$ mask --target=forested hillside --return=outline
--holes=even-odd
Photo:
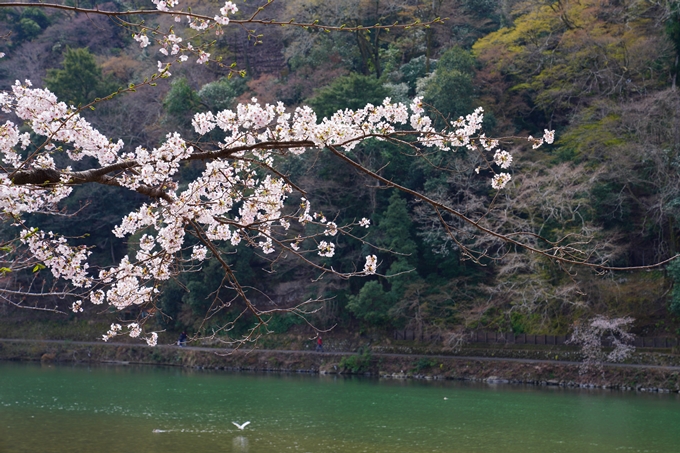
[[[428,165],[414,162],[403,148],[387,141],[369,140],[355,147],[348,155],[390,180],[399,177],[412,189],[449,204],[488,230],[521,233],[528,243],[545,246],[573,260],[626,268],[652,265],[674,256],[680,248],[680,99],[677,88],[680,51],[680,2],[673,0],[372,0],[294,0],[272,3],[262,15],[350,27],[447,19],[431,26],[327,33],[315,28],[257,26],[250,33],[242,27],[230,27],[216,39],[213,56],[225,64],[173,66],[172,76],[151,87],[117,96],[82,114],[107,136],[122,139],[129,148],[157,146],[172,129],[188,137],[197,136],[191,124],[194,113],[219,111],[255,97],[262,103],[282,102],[289,108],[309,104],[321,119],[340,109],[381,103],[385,96],[402,103],[421,95],[426,109],[442,127],[480,106],[485,110],[484,131],[490,137],[542,136],[545,129],[556,129],[556,143],[536,149],[508,141],[514,154],[511,183],[500,193],[479,177],[479,155],[460,150],[452,159],[433,152]],[[311,298],[323,299],[311,307],[307,320],[317,328],[390,334],[394,328],[451,335],[475,329],[538,334],[568,334],[576,323],[598,316],[635,318],[632,331],[639,334],[674,335],[680,333],[680,290],[672,287],[680,277],[680,264],[638,270],[606,271],[557,261],[512,245],[448,217],[461,242],[452,241],[440,220],[423,204],[344,165],[325,150],[285,161],[283,169],[292,180],[315,189],[313,205],[330,220],[370,218],[371,227],[357,237],[334,235],[335,253],[325,264],[340,272],[350,272],[371,251],[365,242],[392,252],[380,254],[379,276],[346,280],[330,275],[319,279],[316,270],[288,258],[273,263],[246,242],[222,250],[233,255],[232,269],[253,302],[261,307],[289,308]],[[39,8],[1,9],[0,86],[4,89],[25,78],[74,105],[83,105],[143,79],[156,70],[159,45],[141,48],[125,29],[110,18]],[[151,315],[157,328],[208,335],[241,314],[245,308],[232,290],[224,288],[219,262],[214,258],[203,263],[202,269],[165,282]],[[92,247],[92,262],[100,266],[114,265],[142,235],[120,240],[110,232],[123,216],[146,201],[132,190],[126,196],[106,186],[84,185],[63,206],[65,212],[77,212],[81,219],[74,225],[69,217],[31,215],[44,231],[69,229],[69,235]],[[38,268],[25,273],[5,273],[4,285],[17,288],[50,283],[50,275]],[[273,332],[309,328],[296,314],[276,314],[268,325]],[[97,2],[79,1],[80,6],[125,10],[144,6],[144,1]],[[226,335],[242,336],[255,321],[246,313]],[[233,305],[206,320],[204,316],[217,298]],[[202,171],[206,164],[192,160],[179,171],[189,177]],[[236,18],[252,16],[260,2],[245,0]],[[172,25],[172,17],[160,16],[147,26]],[[130,309],[110,316],[134,319],[141,314]],[[218,3],[187,1],[198,10]],[[73,301],[56,298],[49,303],[69,307]],[[0,303],[6,316],[18,312]]]

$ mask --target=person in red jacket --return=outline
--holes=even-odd
[[[317,342],[316,351],[319,352],[323,352],[323,341],[321,336],[318,336],[317,338]]]

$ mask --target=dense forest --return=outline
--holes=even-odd
[[[173,68],[173,76],[154,87],[115,97],[82,114],[106,135],[122,139],[130,147],[154,147],[170,129],[192,137],[191,117],[198,112],[215,112],[255,98],[264,103],[283,102],[288,108],[309,104],[321,119],[337,110],[421,96],[429,112],[442,125],[483,106],[485,134],[495,137],[542,136],[544,129],[556,129],[556,143],[536,149],[515,143],[513,179],[504,192],[493,191],[487,181],[474,177],[478,156],[460,150],[452,160],[433,155],[434,165],[415,164],[403,149],[385,141],[367,141],[353,149],[350,156],[390,179],[398,177],[410,187],[484,221],[485,227],[506,233],[522,232],[533,241],[580,249],[578,259],[624,268],[649,266],[674,256],[680,248],[680,100],[677,88],[680,53],[680,2],[673,0],[335,0],[292,0],[268,5],[269,16],[352,27],[447,18],[433,26],[325,33],[317,29],[260,26],[250,31],[235,26],[216,38],[212,55],[225,63]],[[233,254],[232,268],[251,299],[261,307],[292,307],[309,298],[322,298],[305,318],[317,328],[390,334],[394,328],[453,335],[476,329],[538,334],[567,334],[577,322],[599,315],[634,318],[633,332],[645,335],[678,335],[680,326],[680,264],[629,271],[605,271],[561,263],[513,246],[459,223],[459,243],[451,240],[441,223],[416,200],[367,178],[320,150],[286,162],[284,170],[294,180],[316,189],[313,204],[330,219],[371,219],[365,240],[391,252],[380,255],[381,276],[345,280],[329,276],[319,280],[314,270],[290,259],[273,264],[245,242],[223,252]],[[45,87],[73,105],[83,105],[142,79],[156,70],[158,46],[140,47],[126,28],[105,17],[38,8],[0,9],[1,50],[0,83],[6,90],[17,80],[30,79],[35,86]],[[238,300],[223,287],[220,266],[213,258],[200,270],[166,282],[153,315],[156,328],[208,335],[241,313]],[[93,248],[93,262],[103,267],[117,262],[139,238],[119,239],[110,232],[123,216],[146,200],[131,190],[127,196],[104,186],[80,186],[63,209],[79,212],[80,220],[34,214],[32,220],[46,230],[64,230]],[[364,241],[341,235],[334,237],[336,254],[326,264],[347,273],[368,253]],[[277,333],[308,328],[301,316],[277,313],[267,327]],[[80,6],[125,10],[143,6],[143,1],[80,1]],[[235,306],[205,320],[216,293]],[[26,285],[38,272],[3,276],[5,285]],[[254,321],[244,315],[227,335],[243,335]],[[244,18],[253,13],[260,3],[248,0],[238,6]],[[202,170],[201,163],[193,162],[180,169],[188,178]],[[150,26],[170,24],[172,19],[158,16]],[[110,315],[133,319],[141,314],[133,311]],[[218,3],[192,1],[196,9]],[[466,250],[484,250],[479,257]]]

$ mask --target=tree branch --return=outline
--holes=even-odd
[[[78,13],[104,15],[118,18],[123,16],[138,15],[161,15],[184,16],[207,21],[214,22],[214,17],[181,10],[177,11],[162,11],[154,9],[128,10],[130,11],[115,11],[85,8],[50,3],[12,2],[0,2],[0,8],[15,7],[48,8]],[[371,29],[386,30],[397,28],[407,29],[416,26],[427,27],[438,23],[442,23],[447,19],[437,18],[427,22],[423,22],[416,20],[407,24],[402,24],[382,25],[378,24],[368,27],[361,26],[347,27],[343,25],[339,26],[329,26],[320,24],[316,21],[307,23],[290,21],[281,21],[262,19],[255,19],[257,13],[246,19],[230,19],[230,23],[239,25],[250,24],[271,25],[301,27],[306,29],[313,28],[325,31],[355,31]]]
[[[531,252],[539,254],[553,260],[563,263],[584,266],[600,270],[623,271],[649,269],[662,266],[679,257],[680,255],[676,255],[666,260],[650,265],[641,266],[621,267],[608,266],[599,264],[565,258],[557,255],[557,251],[553,254],[547,252],[523,243],[508,236],[486,228],[458,211],[434,200],[418,192],[401,185],[381,176],[351,159],[332,145],[328,145],[328,148],[338,157],[353,167],[390,187],[395,188],[414,197],[428,204],[436,210],[447,212],[457,217],[482,232],[486,234],[522,248]]]

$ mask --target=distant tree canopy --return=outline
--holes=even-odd
[[[372,235],[376,245],[394,251],[396,255],[383,264],[388,269],[386,275],[393,277],[385,281],[369,281],[362,288],[357,296],[351,296],[347,308],[367,324],[388,325],[395,325],[398,321],[390,311],[402,298],[409,283],[418,279],[418,275],[414,272],[418,257],[418,248],[412,237],[413,225],[410,218],[407,202],[396,191],[389,199],[389,204],[377,223]]]
[[[44,81],[47,87],[61,99],[75,106],[87,104],[98,98],[104,97],[116,90],[118,85],[110,78],[103,76],[101,68],[97,64],[94,56],[87,48],[69,49],[65,51],[61,69],[49,69]]]
[[[597,98],[625,99],[659,87],[664,73],[672,62],[670,48],[660,33],[650,28],[651,22],[661,13],[657,7],[646,8],[640,3],[618,7],[595,0],[585,0],[577,2],[559,2],[549,5],[538,5],[516,18],[512,27],[505,27],[478,40],[472,48],[483,67],[480,80],[484,82],[484,104],[494,105],[520,127],[526,127],[528,120],[536,124],[551,119],[564,125],[573,109],[588,105]]]
[[[0,19],[11,24],[12,34],[10,37],[12,45],[16,46],[26,41],[30,41],[42,33],[51,23],[50,19],[40,8],[24,8],[20,13],[15,10],[3,10],[0,14]]]
[[[178,77],[172,81],[170,89],[163,100],[163,107],[166,113],[179,125],[185,127],[189,126],[191,122],[191,118],[194,113],[202,109],[202,103],[201,98],[197,92],[190,86],[186,77]]]
[[[199,90],[198,95],[202,103],[208,106],[210,110],[214,112],[231,108],[235,99],[246,91],[247,87],[245,78],[236,76],[229,79],[224,77],[214,82],[209,83],[205,85]]]
[[[356,109],[361,108],[368,103],[379,105],[388,94],[387,90],[383,87],[381,81],[373,77],[352,73],[351,75],[340,77],[335,80],[332,84],[319,90],[314,97],[309,100],[309,104],[315,111],[320,118],[329,117],[336,111],[340,109]]]
[[[424,81],[423,101],[432,106],[444,118],[454,120],[469,113],[472,108],[472,103],[476,89],[474,81],[475,71],[475,59],[469,52],[455,46],[444,53],[437,63],[437,68],[433,75]]]

